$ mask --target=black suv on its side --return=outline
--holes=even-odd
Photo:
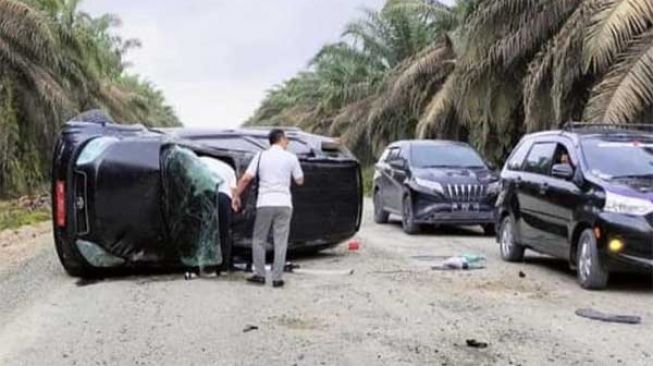
[[[413,234],[418,232],[421,224],[482,225],[487,234],[494,234],[494,209],[499,186],[498,177],[474,149],[465,143],[448,141],[417,140],[395,142],[387,148],[377,163],[374,178],[374,218],[377,223],[387,223],[390,213],[401,215],[403,228],[406,233]]]
[[[642,130],[643,126],[626,125],[568,124],[564,130],[538,133],[525,136],[510,156],[501,174],[502,188],[498,201],[498,239],[502,258],[508,261],[521,261],[526,248],[568,260],[572,267],[578,268],[578,281],[583,288],[600,289],[606,286],[610,271],[638,271],[653,272],[653,133]]]

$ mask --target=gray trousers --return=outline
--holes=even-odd
[[[274,248],[274,260],[272,274],[272,280],[275,281],[281,280],[286,260],[289,233],[292,214],[292,208],[288,207],[259,207],[257,210],[254,227],[252,252],[255,275],[265,277],[265,259],[266,253],[265,246],[271,229],[273,230]]]

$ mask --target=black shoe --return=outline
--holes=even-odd
[[[273,287],[275,288],[279,288],[284,286],[285,282],[283,280],[279,280],[277,281],[273,281]]]
[[[254,284],[260,285],[264,285],[266,280],[264,279],[266,278],[257,275],[253,275],[253,276],[247,278],[247,281]]]

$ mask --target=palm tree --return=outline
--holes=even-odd
[[[497,161],[504,157],[523,132],[554,128],[569,120],[588,120],[612,122],[625,122],[636,121],[651,110],[653,95],[650,91],[653,84],[653,70],[650,29],[653,22],[653,4],[648,0],[498,0],[478,2],[465,27],[465,46],[456,68],[442,93],[436,96],[422,118],[418,131],[421,136],[433,136],[447,128],[440,128],[441,124],[462,126],[469,134],[468,138]],[[522,89],[513,87],[522,84]]]
[[[99,108],[107,110],[120,122],[132,121],[155,125],[177,125],[178,121],[172,109],[165,105],[162,95],[151,84],[126,75],[123,58],[125,51],[139,43],[132,40],[125,41],[111,34],[111,28],[118,24],[118,19],[109,15],[94,18],[77,10],[81,0],[0,0],[0,195],[23,192],[40,184],[48,169],[49,155],[61,123],[83,110]]]

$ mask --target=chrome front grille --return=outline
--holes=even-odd
[[[461,202],[465,203],[470,202],[480,202],[485,195],[487,190],[486,186],[479,184],[451,184],[445,186],[445,190],[448,196],[452,202]]]

